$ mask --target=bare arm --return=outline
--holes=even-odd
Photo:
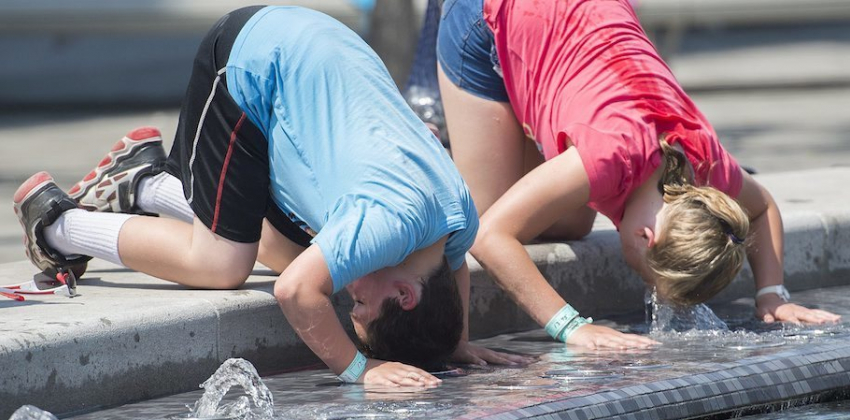
[[[462,266],[453,273],[457,282],[463,307],[464,326],[462,335],[458,347],[452,356],[452,361],[466,363],[485,365],[489,363],[498,364],[506,364],[510,365],[524,363],[529,363],[533,361],[532,359],[506,353],[498,352],[474,345],[469,343],[469,324],[470,272],[467,264],[465,261]]]
[[[777,206],[770,193],[759,184],[748,174],[744,173],[743,184],[739,197],[739,201],[748,212],[750,220],[750,235],[753,241],[747,252],[747,256],[752,268],[757,289],[767,286],[783,284],[783,223]]]
[[[470,286],[471,280],[468,265],[465,261],[460,268],[454,272],[455,279],[457,283],[462,304],[463,310],[463,323],[464,321],[463,331],[461,337],[461,341],[464,342],[469,340],[469,310]]]
[[[472,253],[494,278],[499,285],[540,325],[544,325],[567,303],[544,278],[527,253],[523,245],[541,233],[568,212],[573,212],[585,205],[589,198],[589,182],[576,148],[570,148],[559,156],[542,164],[521,179],[486,212],[481,221],[481,225]],[[568,339],[568,343],[594,347],[643,347],[655,343],[650,339],[636,335],[624,334],[612,329],[589,324],[581,327]]]
[[[319,247],[314,244],[297,257],[284,271],[275,283],[274,294],[289,323],[309,348],[337,375],[341,374],[354,359],[357,352],[355,345],[349,338],[338,319],[329,298],[333,290],[333,285],[326,263]],[[421,369],[399,363],[368,360],[365,373],[359,377],[357,381],[369,384],[395,386],[424,386],[436,384],[440,381]]]
[[[747,257],[752,269],[757,290],[767,286],[780,285],[784,283],[783,260],[784,244],[782,219],[777,205],[769,192],[748,174],[744,172],[742,189],[737,199],[747,211],[750,219],[750,235],[753,239],[747,251]],[[821,323],[838,321],[840,317],[825,311],[807,309],[801,306],[784,302],[777,294],[764,294],[756,300],[757,314],[767,322],[780,321]]]

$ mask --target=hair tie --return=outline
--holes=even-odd
[[[735,235],[732,228],[730,224],[718,216],[717,218],[724,232],[734,244],[744,244],[744,238],[741,238]]]
[[[743,244],[745,239],[737,237],[734,233],[730,232],[727,232],[727,234],[734,244]]]

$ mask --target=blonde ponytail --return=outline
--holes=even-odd
[[[654,276],[659,293],[667,300],[677,304],[690,305],[704,302],[714,296],[731,282],[741,269],[745,261],[749,220],[745,212],[736,201],[717,189],[710,187],[696,187],[685,156],[673,147],[662,137],[660,141],[663,155],[664,168],[659,187],[668,206],[664,226],[660,228],[655,245],[647,252],[647,265]]]

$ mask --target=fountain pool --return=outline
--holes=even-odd
[[[645,350],[591,350],[568,347],[550,340],[542,330],[505,334],[477,342],[483,346],[538,356],[538,362],[520,368],[453,366],[438,374],[445,379],[440,387],[424,390],[369,388],[359,385],[340,385],[328,370],[308,370],[261,378],[274,397],[274,419],[504,419],[537,418],[587,419],[606,418],[631,419],[726,418],[757,414],[753,419],[781,418],[795,410],[810,410],[798,405],[821,402],[826,412],[810,419],[827,419],[838,410],[847,411],[847,403],[837,402],[850,396],[850,286],[797,292],[794,301],[843,314],[843,324],[823,326],[768,325],[752,320],[752,300],[743,299],[711,308],[728,325],[729,331],[652,332],[664,345]],[[203,396],[201,390],[76,416],[75,420],[112,418],[131,419],[187,418],[191,406]],[[648,332],[642,313],[596,321],[625,331]],[[236,386],[225,396],[223,403],[234,403],[243,392]]]

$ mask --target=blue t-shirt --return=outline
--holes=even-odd
[[[326,14],[298,7],[272,6],[258,11],[244,26],[234,43],[226,69],[227,88],[236,102],[268,139],[272,199],[284,212],[293,214],[318,233],[312,241],[319,246],[330,270],[335,292],[365,274],[400,263],[409,255],[449,234],[445,252],[452,270],[460,268],[479,228],[477,214],[466,186],[444,148],[407,105],[380,59],[358,35]]]

